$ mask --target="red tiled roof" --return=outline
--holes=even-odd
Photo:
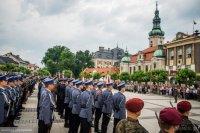
[[[91,73],[91,74],[95,71],[102,74],[102,76],[108,75],[106,74],[108,73],[112,74],[110,73],[119,73],[119,68],[113,67],[111,68],[87,68],[83,71],[86,72]]]
[[[145,54],[144,62],[145,61],[150,61],[151,60],[153,56],[153,52]]]
[[[149,61],[153,58],[153,54],[158,48],[158,46],[152,46],[154,47],[150,47],[143,50],[142,51],[144,55],[144,61]],[[136,55],[132,55],[131,60],[132,64],[133,63],[137,61],[137,58],[138,54],[134,54]]]

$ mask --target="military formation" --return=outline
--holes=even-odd
[[[18,126],[14,125],[14,120],[19,120],[21,115],[21,113],[20,112],[25,108],[21,105],[24,104],[25,104],[28,98],[32,93],[34,88],[31,86],[34,86],[36,82],[36,80],[33,76],[19,75],[0,75],[0,127],[16,127]]]
[[[55,118],[53,113],[57,112],[64,121],[64,127],[68,129],[68,133],[91,133],[93,128],[96,133],[108,133],[108,126],[112,117],[114,118],[113,129],[112,133],[149,133],[140,123],[138,119],[144,106],[144,101],[139,98],[134,98],[127,100],[124,94],[126,90],[125,83],[119,83],[117,86],[118,92],[114,94],[112,93],[113,83],[95,82],[91,80],[84,82],[77,79],[67,79],[63,78],[59,79],[55,78],[39,78],[36,80],[33,78],[28,78],[21,76],[10,76],[4,75],[0,77],[0,126],[3,127],[14,127],[13,121],[20,115],[20,111],[23,109],[22,104],[26,102],[28,96],[30,96],[33,91],[33,87],[37,81],[38,83],[38,104],[37,108],[38,128],[38,133],[50,133],[53,122]],[[156,112],[156,115],[160,129],[160,133],[198,133],[199,131],[195,124],[188,119],[189,114],[192,107],[188,101],[182,101],[177,104],[177,108],[171,107],[162,109],[158,117]]]

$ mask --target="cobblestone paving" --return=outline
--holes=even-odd
[[[145,102],[144,108],[140,117],[139,118],[140,123],[151,133],[154,133],[159,132],[159,128],[156,117],[155,116],[155,111],[159,113],[160,110],[165,107],[170,107],[170,100],[173,102],[173,99],[169,97],[156,95],[152,94],[141,94],[130,92],[126,92],[124,93],[126,96],[127,100],[131,98],[138,97],[144,100]],[[33,94],[29,98],[26,104],[22,105],[26,108],[22,111],[22,115],[20,120],[15,120],[15,124],[19,127],[15,129],[15,132],[33,133],[37,133],[38,131],[37,114],[36,110],[37,104],[37,90],[35,90]],[[55,113],[55,120],[52,127],[51,133],[67,133],[68,129],[64,127],[64,120],[60,118],[56,111]],[[196,101],[191,100],[190,102],[191,102],[193,107],[191,111],[190,118],[192,121],[200,125],[200,103]],[[112,133],[113,123],[113,119],[112,117],[108,127],[108,133]],[[113,90],[113,94],[114,93],[118,92],[115,90]],[[177,103],[173,103],[173,104],[175,108],[176,104]],[[92,131],[93,133],[93,128]]]

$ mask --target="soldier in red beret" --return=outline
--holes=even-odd
[[[194,124],[188,119],[189,114],[192,107],[190,103],[191,102],[186,101],[182,101],[178,103],[177,106],[177,110],[181,113],[183,120],[183,121],[180,125],[178,130],[177,133],[195,133],[198,131],[195,131],[195,127],[196,128]]]
[[[124,120],[119,121],[116,127],[116,133],[148,133],[148,131],[139,123],[138,118],[139,117],[144,106],[144,101],[138,98],[134,98],[129,100],[126,102],[127,115],[127,119],[122,119]]]
[[[179,127],[180,123],[181,125],[182,119],[181,114],[174,108],[164,108],[164,109],[160,111],[159,120],[159,125],[161,130],[160,133],[175,133]]]

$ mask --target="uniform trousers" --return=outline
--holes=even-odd
[[[99,121],[101,117],[102,113],[101,109],[102,110],[101,108],[96,108],[95,115],[94,125],[95,131],[98,131],[99,129]]]
[[[80,129],[80,133],[89,133],[90,131],[91,125],[87,120],[87,118],[80,118],[81,125]]]
[[[70,126],[72,133],[78,133],[78,129],[80,124],[80,119],[79,114],[72,114],[73,124],[73,125],[71,128]]]
[[[114,118],[114,122],[113,133],[115,133],[115,130],[118,123],[121,119]]]
[[[71,130],[73,126],[73,121],[72,112],[72,108],[69,108],[69,114],[68,112],[69,118],[69,129],[68,133],[72,133]]]
[[[51,128],[52,124],[52,123],[48,125],[45,124],[43,120],[39,120],[38,126],[39,128],[38,129],[38,133],[50,133]]]
[[[112,113],[103,113],[102,124],[101,129],[101,133],[107,133],[107,128],[110,120],[111,114]]]
[[[70,112],[68,105],[70,104],[66,103],[65,102],[64,108],[65,106],[65,125],[68,125],[69,123],[69,110]]]

